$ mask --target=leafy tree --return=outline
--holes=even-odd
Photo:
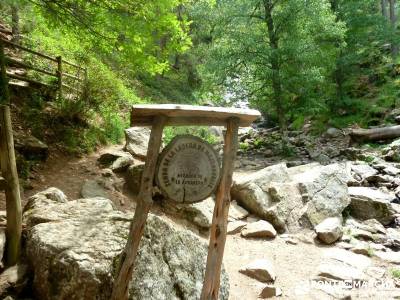
[[[56,29],[62,32],[72,32],[85,43],[89,44],[95,52],[102,53],[105,58],[125,69],[146,72],[153,74],[161,73],[169,67],[170,54],[187,50],[190,45],[190,40],[187,34],[189,24],[185,18],[177,19],[176,8],[187,0],[121,0],[115,1],[103,0],[97,1],[75,0],[30,0],[38,9],[35,13],[41,13],[51,24]]]
[[[335,65],[335,59],[338,54],[338,49],[333,45],[342,43],[344,32],[343,24],[335,20],[335,16],[332,12],[328,1],[312,0],[305,1],[299,0],[252,0],[248,1],[232,0],[221,0],[213,7],[212,32],[212,44],[207,50],[209,54],[204,65],[204,78],[217,83],[223,88],[223,92],[218,96],[226,101],[235,100],[248,100],[263,111],[267,115],[275,115],[282,130],[286,129],[288,119],[292,113],[302,111],[315,114],[323,109],[327,90],[331,90],[332,86],[328,79]]]
[[[350,108],[355,105],[351,98],[356,98],[368,93],[368,89],[364,88],[361,94],[358,93],[354,94],[354,90],[357,90],[361,78],[365,76],[369,77],[380,66],[388,62],[385,56],[385,43],[397,44],[395,30],[391,26],[387,18],[387,12],[374,0],[332,0],[332,9],[336,15],[338,20],[346,24],[346,28],[345,41],[344,45],[337,45],[340,52],[336,62],[336,66],[334,74],[334,78],[336,86],[336,97],[331,97],[331,109],[333,114],[339,109],[345,109]],[[385,8],[386,1],[382,1],[383,8]]]

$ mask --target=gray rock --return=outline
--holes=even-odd
[[[30,197],[25,205],[23,210],[24,216],[29,217],[24,220],[28,226],[32,226],[34,224],[41,222],[45,222],[48,220],[52,220],[52,214],[44,215],[40,218],[36,220],[34,216],[30,217],[31,212],[33,207],[37,209],[40,208],[47,209],[47,207],[50,207],[56,203],[67,203],[68,200],[65,194],[60,190],[56,188],[52,187],[44,191],[38,193]]]
[[[131,156],[129,153],[121,151],[107,151],[103,153],[102,153],[98,159],[98,162],[101,164],[109,166],[110,165],[120,157]]]
[[[127,171],[125,176],[126,182],[127,185],[129,190],[136,194],[140,191],[141,180],[144,168],[144,163],[140,164],[135,164],[130,166]]]
[[[127,155],[120,157],[115,160],[110,167],[110,169],[114,172],[119,173],[117,172],[122,172],[126,170],[127,170],[130,165],[134,164],[134,160],[132,156],[130,155]]]
[[[312,168],[308,171],[298,175],[294,178],[299,183],[299,187],[303,197],[303,201],[306,202],[305,212],[303,216],[303,220],[306,219],[311,225],[313,227],[320,223],[327,218],[341,216],[342,212],[350,203],[348,192],[347,182],[352,179],[349,170],[349,166],[345,164],[333,164],[327,166]]]
[[[272,182],[278,182],[282,183],[289,180],[289,176],[287,170],[286,164],[278,164],[266,168],[235,181],[231,190],[232,198],[237,200],[238,204],[242,206],[252,213],[264,219],[272,221],[271,214],[267,211],[273,204],[273,200],[269,193],[269,189]]]
[[[241,268],[240,268],[239,272],[262,282],[266,282],[275,281],[276,277],[275,269],[273,265],[269,260],[265,259],[258,259]]]
[[[101,175],[104,177],[105,177],[109,178],[114,176],[113,171],[111,169],[107,168],[106,169],[102,169],[101,171]]]
[[[330,137],[331,138],[335,138],[343,135],[342,131],[340,129],[334,128],[330,127],[332,128],[328,128],[326,132],[326,136]]]
[[[289,231],[294,233],[303,227],[312,228],[327,218],[340,216],[350,202],[348,194],[347,182],[354,180],[350,175],[350,164],[336,164],[325,166],[316,163],[289,169],[283,164],[271,166],[236,181],[231,189],[232,196],[238,203],[257,216],[272,223],[279,232]]]
[[[23,290],[26,286],[28,282],[28,266],[23,264],[18,264],[8,268],[1,273],[0,276],[1,289],[0,290],[0,297],[5,297],[9,293],[17,294]]]
[[[81,189],[81,196],[84,198],[90,198],[99,197],[106,198],[108,197],[107,193],[103,187],[95,180],[87,180],[83,185]]]
[[[48,146],[44,143],[38,139],[34,137],[21,132],[14,132],[14,146],[17,151],[23,155],[28,159],[33,159],[46,160],[48,156]]]
[[[400,138],[394,141],[382,150],[382,153],[385,159],[385,160],[389,161],[400,162]]]
[[[371,219],[375,219],[385,225],[389,224],[394,218],[395,212],[392,207],[390,202],[394,197],[391,195],[375,189],[367,187],[349,187],[349,194],[351,198],[350,211],[351,215],[356,218],[363,220]]]
[[[241,232],[242,237],[269,238],[274,238],[277,234],[276,230],[274,228],[269,222],[262,220],[252,223],[246,225],[245,229]]]
[[[317,234],[318,239],[322,241],[323,243],[327,244],[331,244],[335,242],[340,239],[343,234],[341,222],[340,218],[335,217],[333,218],[328,218],[326,219],[315,227],[315,230]]]
[[[109,299],[112,289],[115,267],[126,242],[132,215],[115,210],[110,200],[102,198],[81,199],[67,202],[56,202],[50,203],[49,199],[39,196],[24,214],[24,218],[28,225],[27,232],[26,258],[32,267],[33,277],[33,289],[38,298],[45,300],[50,299],[76,299],[95,300]],[[150,214],[148,218],[133,272],[135,279],[129,286],[129,299],[199,299],[202,287],[207,251],[207,245],[192,233],[175,228],[170,222]],[[222,271],[220,299],[228,299],[229,284],[225,271]],[[46,201],[40,204],[40,198]]]
[[[249,214],[249,212],[240,206],[239,206],[235,200],[234,199],[231,203],[229,210],[229,218],[235,220],[241,220],[246,218]]]
[[[384,261],[391,264],[400,264],[400,252],[388,251],[376,251],[374,254],[375,256]]]
[[[276,287],[272,285],[266,285],[261,292],[259,296],[259,298],[266,299],[264,298],[269,298],[281,296],[282,294],[282,290],[278,287]]]
[[[358,243],[353,247],[350,249],[353,253],[364,255],[366,256],[370,256],[372,253],[372,251],[368,244],[364,242],[359,242],[361,243]]]
[[[280,233],[287,231],[292,232],[296,232],[301,229],[302,225],[300,220],[305,211],[302,195],[301,194],[298,185],[292,182],[284,183],[275,183],[274,181],[268,191],[273,202],[269,208],[265,211],[266,218]]]
[[[126,142],[124,149],[135,157],[144,160],[147,154],[147,149],[150,136],[150,129],[145,127],[132,127],[125,130],[125,134]]]
[[[366,181],[373,176],[378,174],[378,171],[370,166],[366,163],[363,163],[359,162],[361,163],[351,165],[351,169],[353,173],[353,176],[357,181],[362,182]]]
[[[367,278],[365,272],[370,265],[372,264],[371,259],[363,255],[352,253],[354,252],[336,248],[327,250],[324,254],[324,260],[318,268],[317,276],[329,279],[338,280],[363,280]]]
[[[279,184],[289,180],[289,175],[285,164],[278,164],[261,170],[250,175],[235,181],[231,190],[232,198],[237,200],[238,204],[242,206],[252,213],[259,217],[277,224],[279,223],[280,227],[284,227],[286,216],[281,217],[280,215],[275,217],[274,214],[269,211],[270,207],[274,204],[273,200],[269,193],[269,189],[273,186],[279,185]],[[278,183],[276,185],[272,182]]]
[[[198,203],[183,205],[179,205],[178,209],[180,210],[184,218],[191,222],[197,226],[203,229],[207,229],[211,227],[213,214],[215,203],[212,197],[210,197]]]

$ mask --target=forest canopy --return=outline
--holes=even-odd
[[[20,42],[55,54],[59,52],[92,68],[92,97],[96,105],[88,110],[94,111],[140,101],[157,102],[195,103],[232,106],[238,103],[261,110],[270,125],[279,125],[282,130],[290,126],[296,128],[313,118],[316,124],[328,124],[339,127],[357,124],[361,126],[371,125],[385,117],[387,111],[396,107],[399,94],[399,56],[398,3],[394,0],[169,0],[152,1],[136,0],[100,1],[44,0],[7,0],[2,2],[2,18],[12,25],[21,38]]]

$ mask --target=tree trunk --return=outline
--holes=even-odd
[[[387,4],[387,0],[381,0],[381,9],[382,15],[385,19],[389,19],[388,9]]]
[[[353,141],[357,142],[370,141],[377,141],[382,140],[393,139],[399,137],[400,137],[400,125],[396,126],[394,126],[381,128],[365,129],[353,129],[350,133],[350,135]]]
[[[394,0],[389,0],[390,18],[390,20],[393,32],[397,31],[396,30],[397,25],[396,6],[396,1]],[[391,47],[391,52],[393,57],[397,56],[397,55],[399,51],[398,46],[395,42],[392,42]]]
[[[20,39],[20,35],[19,20],[19,13],[18,8],[15,4],[11,5],[12,23],[12,34],[13,36],[12,41],[16,43],[18,43]]]
[[[336,97],[335,102],[331,104],[331,109],[335,109],[337,101],[338,99],[340,104],[343,102],[344,94],[344,89],[343,87],[345,79],[344,76],[344,72],[341,60],[343,56],[343,52],[341,49],[341,45],[338,43],[336,43],[335,46],[339,51],[339,55],[336,60],[336,65],[335,70],[333,75],[336,87]],[[337,0],[332,0],[331,3],[331,8],[332,12],[336,15],[336,20],[338,23],[341,19],[339,12],[339,4]],[[381,1],[385,1],[387,0],[383,0]]]
[[[276,32],[272,15],[274,5],[271,0],[264,0],[265,18],[268,34],[269,41],[271,49],[271,58],[270,58],[272,74],[272,83],[274,103],[278,118],[281,132],[284,133],[286,130],[286,126],[285,113],[282,101],[282,86],[280,73],[279,48],[279,39]]]

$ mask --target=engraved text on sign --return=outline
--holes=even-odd
[[[193,203],[201,201],[210,196],[215,190],[219,181],[220,169],[218,157],[211,145],[197,137],[188,135],[176,136],[167,147],[163,151],[160,156],[156,178],[157,183],[164,195],[170,199],[180,203]]]

